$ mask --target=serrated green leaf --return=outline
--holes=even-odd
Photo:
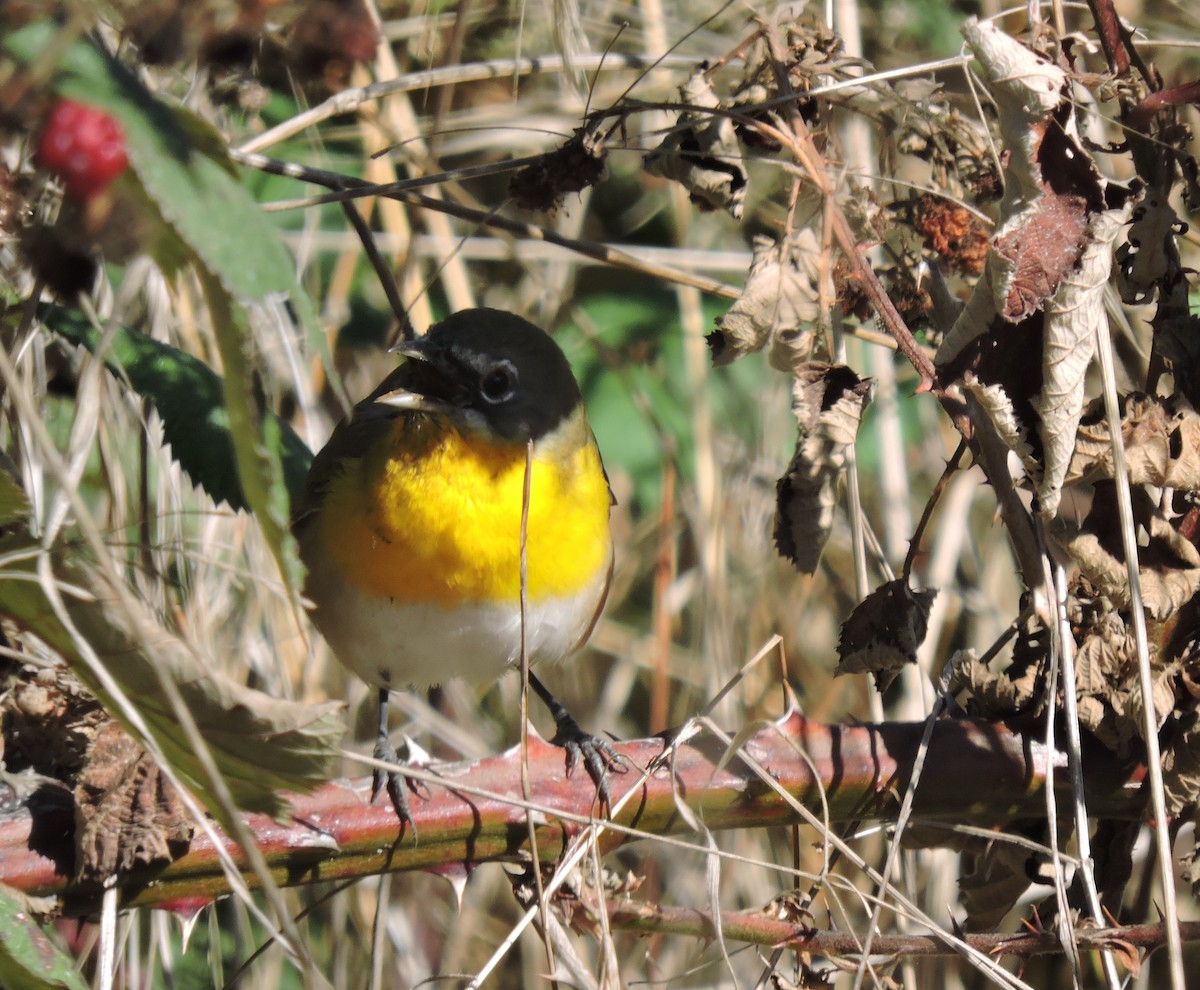
[[[55,92],[105,109],[123,125],[130,166],[138,181],[137,187],[162,222],[150,248],[166,271],[190,256],[201,277],[225,370],[224,395],[242,503],[255,513],[289,587],[299,587],[303,570],[289,529],[282,435],[258,406],[248,370],[257,363],[240,305],[278,295],[303,296],[294,277],[294,265],[277,231],[239,181],[218,134],[206,123],[182,108],[169,106],[149,92],[125,67],[84,39],[75,40],[63,50],[58,27],[41,21],[3,38],[0,44],[28,65],[53,57],[58,71],[50,83]],[[226,481],[220,491],[227,500],[234,487]]]
[[[237,510],[248,507],[238,475],[222,380],[209,366],[182,351],[132,330],[120,327],[111,336],[102,360],[113,373],[125,378],[136,393],[152,403],[162,419],[165,439],[173,456],[193,481],[217,501],[224,501]],[[312,459],[311,452],[289,425],[268,412],[263,422],[276,438],[288,494],[298,494]],[[40,315],[45,324],[65,339],[94,353],[102,337],[80,312],[44,306]],[[3,503],[3,489],[0,481],[0,507]]]
[[[238,472],[245,498],[256,518],[289,588],[301,587],[304,572],[297,544],[289,525],[289,498],[284,476],[281,434],[278,421],[262,408],[252,373],[255,363],[251,339],[244,310],[236,304],[221,280],[201,266],[198,270],[224,369],[224,399]]]
[[[0,985],[11,990],[87,990],[88,985],[77,970],[75,960],[66,952],[55,944],[43,929],[30,915],[20,894],[10,888],[0,885]]]
[[[248,688],[223,675],[190,644],[164,627],[150,609],[126,589],[115,584],[100,567],[71,558],[65,549],[50,550],[54,580],[69,615],[70,626],[59,619],[38,577],[38,562],[46,552],[26,536],[0,538],[0,613],[53,648],[105,707],[137,737],[139,731],[128,721],[87,660],[84,643],[131,700],[171,765],[212,812],[220,815],[221,805],[159,679],[163,675],[173,683],[212,754],[220,774],[239,808],[281,816],[287,807],[278,791],[306,791],[328,780],[329,766],[343,731],[339,703],[311,705],[277,699]]]

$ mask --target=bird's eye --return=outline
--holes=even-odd
[[[516,369],[507,361],[501,361],[487,370],[481,382],[481,391],[484,398],[489,402],[496,403],[503,401],[511,397],[516,381]]]

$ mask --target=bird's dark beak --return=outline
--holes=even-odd
[[[424,412],[443,413],[464,406],[469,400],[469,392],[446,367],[438,355],[430,353],[424,337],[394,346],[392,350],[408,359],[404,368],[403,385],[374,400],[379,403],[400,409]]]

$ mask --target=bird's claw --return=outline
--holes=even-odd
[[[571,716],[567,715],[557,720],[555,737],[550,741],[566,750],[566,771],[568,778],[581,761],[596,787],[602,813],[611,811],[612,802],[608,779],[610,773],[626,773],[627,769],[620,755],[608,741],[583,730]]]

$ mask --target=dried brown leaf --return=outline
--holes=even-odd
[[[987,82],[998,109],[1003,143],[1015,152],[1007,166],[1017,184],[1006,183],[1006,199],[1024,196],[1037,189],[1040,177],[1036,165],[1036,152],[1042,135],[1036,129],[1060,104],[1067,79],[1064,71],[1028,48],[993,23],[969,18],[963,25],[962,32],[976,59],[975,64]]]
[[[1124,675],[1128,658],[1128,641],[1117,643],[1107,637],[1096,634],[1089,635],[1079,647],[1076,654],[1076,691],[1082,694],[1103,696],[1111,685],[1120,682]]]
[[[1118,271],[1117,284],[1122,300],[1128,304],[1135,305],[1146,303],[1165,280],[1180,270],[1181,264],[1175,237],[1183,232],[1183,227],[1170,203],[1151,190],[1133,212],[1126,242],[1117,250],[1116,257]]]
[[[1098,332],[1108,332],[1102,296],[1112,265],[1112,243],[1133,207],[1129,191],[1105,181],[1076,135],[1071,102],[1066,97],[1064,72],[990,25],[971,22],[963,29],[1000,110],[1001,130],[1008,156],[1005,171],[1007,192],[1001,206],[1002,219],[978,285],[939,349],[937,363],[945,381],[978,381],[989,387],[998,385],[1012,406],[1006,435],[1023,441],[1034,434],[1042,448],[1031,456],[1017,448],[1036,482],[1039,512],[1048,518],[1056,514],[1082,408],[1086,376]],[[1030,373],[1030,332],[1040,335],[1040,380]]]
[[[1200,552],[1172,526],[1148,492],[1140,487],[1132,490],[1134,523],[1137,530],[1139,574],[1144,605],[1151,618],[1163,619],[1175,612],[1200,590]],[[1079,532],[1068,540],[1067,548],[1089,582],[1119,609],[1129,605],[1129,588],[1114,483],[1105,481],[1097,484],[1092,507]]]
[[[1127,940],[1116,937],[1102,939],[1102,949],[1113,954],[1121,963],[1131,976],[1135,979],[1139,976],[1141,967],[1141,957],[1139,948]]]
[[[735,219],[741,219],[746,191],[747,177],[733,121],[727,116],[695,110],[683,110],[675,126],[658,147],[644,156],[643,165],[649,173],[682,183],[689,191],[691,200],[701,208],[726,210]],[[721,104],[703,67],[697,69],[681,88],[682,101],[692,107],[718,109]]]
[[[992,720],[1003,719],[1026,711],[1037,701],[1041,670],[1035,665],[1029,665],[1017,673],[1012,666],[996,672],[977,657],[973,651],[957,651],[950,661],[952,665],[950,685],[951,692],[969,691],[972,697],[969,709],[973,715]]]
[[[96,734],[75,787],[76,851],[76,879],[102,881],[121,871],[173,861],[186,851],[193,829],[179,796],[150,757],[117,723],[109,721]]]
[[[551,212],[558,210],[568,194],[578,193],[602,181],[607,174],[606,151],[596,131],[581,127],[561,146],[542,155],[515,173],[510,181],[509,191],[516,206],[525,210]]]
[[[1000,440],[1028,466],[1032,464],[1034,449],[1029,440],[1028,430],[1013,401],[1003,386],[998,384],[984,385],[980,380],[964,382],[963,391],[973,396],[992,424]]]
[[[1065,280],[1045,306],[1046,316],[1042,391],[1035,401],[1043,450],[1043,470],[1037,493],[1039,513],[1048,518],[1057,513],[1063,482],[1070,464],[1083,403],[1086,374],[1094,350],[1097,333],[1108,333],[1104,294],[1112,263],[1112,242],[1129,213],[1133,201],[1122,193],[1114,196],[1119,205],[1091,216],[1089,228],[1089,240],[1080,259],[1078,270]],[[1113,194],[1116,187],[1109,186],[1106,195]]]
[[[1003,148],[1007,153],[1004,164],[1004,195],[1001,205],[1001,225],[997,232],[998,238],[1022,217],[1031,218],[1037,201],[1046,190],[1045,174],[1039,158],[1046,132],[1056,124],[1054,113],[1065,105],[1066,75],[1062,70],[990,22],[980,22],[970,17],[961,28],[964,37],[975,56],[975,66],[988,84],[988,89],[997,107]],[[988,257],[998,263],[988,284],[999,312],[1010,292],[998,288],[1010,266],[993,252]]]
[[[11,772],[31,768],[41,774],[60,780],[73,780],[83,763],[96,729],[109,719],[96,699],[65,667],[56,665],[48,668],[26,665],[19,671],[15,680],[0,699],[0,714],[3,720],[4,764]]]
[[[1158,397],[1136,392],[1121,397],[1122,439],[1130,482],[1134,485],[1149,485],[1193,491],[1200,489],[1200,417],[1183,396]],[[1112,447],[1103,400],[1099,398],[1088,405],[1080,421],[1074,453],[1065,483],[1098,477],[1113,478]]]
[[[1086,634],[1076,653],[1076,692],[1081,724],[1113,751],[1122,751],[1130,739],[1137,735],[1137,730],[1124,715],[1128,700],[1128,687],[1136,677],[1136,642],[1115,613],[1109,612],[1103,620]]]
[[[1116,749],[1119,742],[1116,736],[1112,710],[1098,698],[1089,696],[1077,699],[1078,723],[1085,729],[1099,738],[1111,749]]]
[[[1144,739],[1145,720],[1140,678],[1130,677],[1128,691],[1114,693],[1112,700],[1117,717],[1124,720],[1123,730],[1127,737]],[[1152,671],[1151,675],[1152,695],[1155,712],[1154,724],[1159,728],[1174,708],[1176,700],[1175,686],[1178,670],[1177,665],[1172,664]]]
[[[1167,813],[1171,815],[1177,815],[1186,808],[1195,805],[1200,797],[1200,722],[1193,718],[1191,723],[1176,734],[1163,756],[1163,776]]]
[[[837,483],[849,449],[855,440],[863,412],[873,392],[872,379],[861,379],[851,368],[812,362],[797,369],[793,385],[793,411],[797,419],[799,435],[795,452],[787,471],[777,484],[777,505],[774,529],[775,544],[780,554],[792,561],[801,572],[813,573],[832,527],[836,503]]]
[[[815,233],[810,229],[804,228],[779,241],[764,237],[756,238],[753,260],[742,293],[725,314],[717,320],[718,330],[708,337],[714,365],[723,366],[770,343],[769,360],[779,371],[792,372],[812,356],[816,336],[815,331],[822,318],[819,295],[820,249]]]
[[[1022,846],[1005,842],[993,842],[977,856],[967,857],[960,879],[960,888],[962,903],[967,912],[966,928],[975,931],[994,930],[1029,887],[1031,882],[1027,870],[1030,851]]]
[[[916,662],[918,649],[924,639],[927,629],[929,612],[937,592],[933,590],[915,591],[908,587],[906,579],[900,578],[881,585],[861,602],[842,626],[838,647],[839,661],[834,676],[850,673],[874,673],[882,691],[904,665]]]
[[[1008,322],[1018,322],[1044,306],[1045,302],[1057,291],[1064,278],[1077,267],[1088,242],[1087,202],[1080,196],[1046,193],[1036,201],[1036,206],[1022,211],[1011,218],[995,234],[992,247],[1001,263],[992,282],[999,313]]]

